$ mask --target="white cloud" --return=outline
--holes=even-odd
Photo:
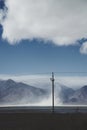
[[[83,54],[87,54],[87,42],[86,42],[84,43],[83,43],[80,49],[80,52]]]
[[[5,13],[1,8],[0,11],[0,25],[2,23],[4,15],[5,15]]]
[[[76,40],[80,39],[84,37],[87,37],[87,1],[85,0],[6,0],[6,6],[8,7],[8,11],[7,16],[5,20],[2,24],[3,24],[4,31],[3,34],[3,38],[7,39],[10,43],[10,44],[14,44],[17,40],[17,42],[23,39],[28,39],[32,40],[34,38],[40,39],[44,39],[45,41],[49,40],[53,41],[56,45],[66,45],[75,44]]]
[[[1,25],[2,17],[2,10],[0,10],[0,23]]]

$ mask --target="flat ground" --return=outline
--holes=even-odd
[[[67,114],[63,114],[53,113],[55,114],[49,113],[38,113],[40,112],[36,113],[30,112],[22,113],[24,112],[20,113],[9,113],[5,112],[7,113],[0,113],[0,130],[87,130],[87,114],[75,113],[71,114],[71,113]]]

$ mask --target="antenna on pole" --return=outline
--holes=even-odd
[[[52,113],[54,113],[54,79],[55,81],[54,77],[54,73],[52,71],[52,78],[49,79],[52,81]]]

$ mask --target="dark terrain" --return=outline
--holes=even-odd
[[[28,112],[26,113],[0,113],[0,130],[87,130],[87,114],[77,113],[69,114],[65,113],[67,114],[49,113],[39,113]]]

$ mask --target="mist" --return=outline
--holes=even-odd
[[[4,100],[8,101],[4,103],[0,102],[0,107],[3,106],[52,106],[52,84],[50,80],[50,76],[48,75],[20,75],[22,76],[16,75],[0,75],[0,81],[11,79],[16,82],[19,83],[23,83],[28,85],[33,86],[38,89],[42,89],[42,90],[46,91],[46,95],[42,96],[42,94],[38,95],[37,93],[38,96],[34,95],[34,93],[30,92],[31,93],[29,97],[27,96],[29,95],[27,91],[24,90],[24,93],[21,93],[22,90],[20,89],[14,88],[14,90],[9,90],[13,92],[13,95],[9,93],[10,94],[6,96],[8,97],[4,97]],[[60,77],[56,76],[55,79],[55,87],[54,85],[55,93],[55,98],[54,100],[55,106],[60,106],[65,105],[65,103],[68,97],[66,96],[69,96],[69,91],[71,94],[71,91],[75,91],[79,89],[85,85],[87,85],[87,77],[69,77]],[[84,105],[86,102],[85,100]],[[70,99],[72,97],[71,95]],[[76,104],[71,104],[74,105]],[[5,91],[7,91],[6,89]],[[22,98],[21,96],[22,94]]]

